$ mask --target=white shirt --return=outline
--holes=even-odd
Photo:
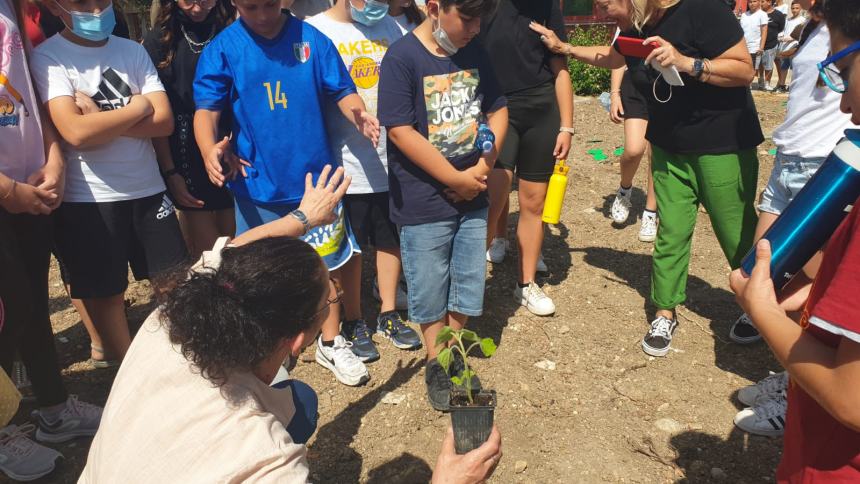
[[[133,41],[113,36],[102,47],[86,47],[73,43],[61,35],[54,35],[34,50],[32,69],[43,103],[62,96],[74,97],[76,91],[80,91],[93,99],[103,111],[124,108],[133,95],[164,91],[156,70],[149,56],[141,45]],[[77,149],[63,142],[63,153],[67,163],[64,202],[108,202],[139,199],[165,191],[165,186],[161,178],[151,139],[135,138],[122,136],[102,145]]]
[[[33,88],[24,47],[25,39],[17,25],[15,11],[10,0],[0,0],[0,73],[7,79],[0,82],[0,173],[19,182],[25,182],[30,175],[40,169],[45,163],[45,155],[38,102]]]
[[[817,63],[826,58],[830,52],[829,32],[823,21],[813,32],[804,44],[800,46],[796,54],[792,59],[792,76],[785,120],[773,133],[773,140],[782,153],[807,158],[827,157],[844,134],[844,130],[853,126],[849,115],[842,113],[839,108],[841,96],[826,86],[819,86]]]
[[[401,30],[404,35],[410,32],[416,28],[418,24],[411,23],[408,19],[405,13],[397,16],[391,16],[396,22],[400,26]]]
[[[376,116],[378,104],[378,89],[380,64],[390,45],[404,35],[399,25],[389,16],[372,27],[353,22],[338,22],[324,13],[307,19],[307,23],[317,28],[333,42],[347,67],[368,112]],[[384,127],[381,131],[378,147],[374,148],[371,143],[348,122],[334,104],[329,104],[326,119],[334,156],[342,161],[346,175],[352,176],[352,182],[348,190],[348,194],[379,193],[388,191],[386,136]]]
[[[743,30],[747,46],[750,53],[755,53],[761,50],[762,42],[761,44],[762,37],[761,26],[766,26],[768,23],[768,16],[763,10],[758,10],[753,13],[748,11],[743,13],[740,19],[740,24]]]
[[[787,17],[786,20],[785,26],[783,30],[780,35],[780,40],[786,39],[787,40],[798,25],[800,25],[806,22],[806,18],[802,15],[799,15],[793,18]]]
[[[787,16],[789,12],[790,6],[788,2],[787,2],[775,7],[775,9]]]

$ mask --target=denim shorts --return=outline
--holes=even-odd
[[[401,250],[403,271],[408,287],[408,305],[410,321],[419,324],[433,323],[444,318],[449,311],[469,316],[478,316],[482,315],[486,272],[486,238],[488,209],[484,208],[434,222],[415,225],[408,225],[400,227]]]
[[[767,185],[762,194],[760,203],[758,207],[760,211],[779,215],[788,205],[816,172],[826,158],[805,158],[794,155],[784,155],[781,151],[777,151],[772,172]]]
[[[761,64],[765,71],[772,71],[774,67],[774,62],[776,58],[779,48],[775,47],[771,49],[764,50],[762,55]]]

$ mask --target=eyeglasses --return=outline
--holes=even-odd
[[[176,3],[182,8],[189,9],[196,5],[204,9],[207,9],[213,7],[215,3],[215,0],[176,0]]]
[[[330,278],[331,283],[335,289],[335,297],[330,299],[326,299],[326,304],[320,309],[312,315],[315,317],[327,309],[331,306],[340,303],[344,294],[343,290],[339,283],[334,278]]]
[[[845,76],[836,68],[834,64],[847,56],[860,50],[860,40],[850,45],[844,49],[830,56],[818,64],[819,76],[828,87],[834,91],[841,94],[845,92],[847,87],[847,76]]]

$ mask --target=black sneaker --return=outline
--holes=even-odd
[[[348,341],[352,343],[351,350],[362,362],[374,361],[379,359],[380,355],[372,339],[368,327],[363,319],[351,321],[344,321],[341,326],[341,335]]]
[[[407,350],[412,350],[420,348],[422,344],[421,340],[417,332],[407,325],[402,319],[400,315],[397,311],[390,311],[379,315],[377,319],[377,334],[389,339],[397,348]]]
[[[755,327],[747,314],[742,314],[735,322],[730,329],[729,336],[731,340],[739,344],[751,344],[760,341],[762,338],[759,332]]]
[[[427,362],[425,369],[425,381],[427,388],[427,393],[428,401],[435,410],[445,412],[449,410],[449,401],[452,384],[448,375],[435,358]]]
[[[449,370],[451,375],[459,376],[464,369],[463,357],[461,355],[458,351],[452,351],[453,358]],[[473,375],[471,381],[471,387],[474,392],[477,392],[481,390],[481,383],[477,375]],[[465,386],[457,386],[457,389],[465,391]]]
[[[671,345],[672,338],[678,324],[675,319],[669,319],[659,315],[651,324],[651,328],[642,340],[642,348],[645,353],[657,357],[661,357],[667,354]]]

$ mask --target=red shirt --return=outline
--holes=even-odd
[[[860,433],[846,427],[835,419],[798,385],[791,384],[788,393],[788,406],[782,460],[777,471],[777,482],[794,484],[819,482],[836,483],[860,483]],[[836,231],[828,244],[821,267],[809,298],[806,314],[830,324],[826,329],[814,321],[808,324],[804,316],[805,330],[825,344],[836,348],[845,337],[860,343],[860,260],[860,198],[853,210]]]

